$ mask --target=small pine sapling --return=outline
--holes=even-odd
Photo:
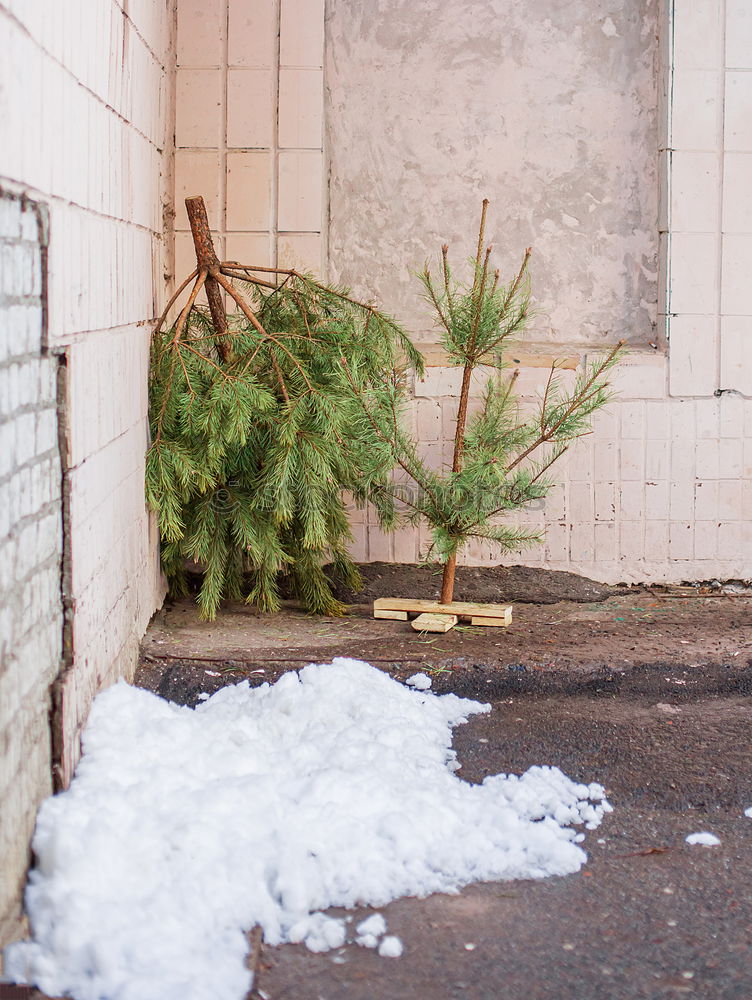
[[[503,551],[515,550],[540,540],[539,534],[504,525],[503,517],[545,496],[553,484],[547,472],[574,440],[589,432],[591,415],[610,399],[609,373],[621,355],[621,343],[580,372],[569,392],[563,385],[560,371],[554,362],[534,412],[524,416],[513,389],[518,372],[509,373],[505,355],[511,339],[523,332],[530,310],[528,267],[531,251],[527,249],[517,275],[507,286],[500,281],[500,273],[490,268],[491,246],[485,246],[485,230],[488,201],[484,200],[471,285],[456,284],[450,270],[447,245],[443,245],[438,283],[427,266],[420,276],[427,300],[435,313],[442,342],[451,362],[463,371],[455,428],[452,467],[448,470],[432,470],[420,457],[417,443],[404,429],[400,421],[401,396],[388,386],[363,391],[343,360],[354,395],[359,399],[361,427],[369,426],[402,473],[402,480],[390,484],[391,498],[405,510],[408,521],[426,520],[432,530],[431,554],[444,564],[440,600],[441,604],[453,602],[457,555],[470,539],[483,539]],[[479,411],[470,416],[469,409],[472,375],[480,366],[489,372]]]

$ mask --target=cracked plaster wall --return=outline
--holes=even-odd
[[[481,199],[492,201],[489,232],[505,274],[515,267],[525,246],[533,245],[532,280],[537,313],[529,335],[535,340],[596,346],[623,338],[638,346],[655,341],[657,290],[657,0],[583,2],[547,0],[525,5],[511,0],[330,0],[327,10],[326,118],[330,172],[329,276],[374,295],[421,339],[431,339],[431,324],[411,274],[447,240],[457,263],[471,255]]]

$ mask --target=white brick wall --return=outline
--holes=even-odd
[[[0,943],[18,930],[20,894],[28,861],[28,845],[40,797],[52,790],[51,751],[48,718],[51,707],[51,685],[61,666],[63,631],[63,605],[61,589],[62,532],[61,471],[56,419],[57,359],[44,351],[41,285],[44,226],[34,206],[0,191],[0,804]]]
[[[157,562],[157,540],[143,500],[143,460],[147,442],[146,381],[150,324],[164,298],[164,274],[171,269],[171,249],[165,245],[163,215],[172,198],[174,0],[68,0],[64,3],[41,3],[36,0],[0,0],[0,111],[4,140],[0,144],[0,188],[28,194],[49,208],[47,335],[51,350],[61,359],[65,434],[63,490],[67,539],[64,584],[71,610],[63,672],[56,685],[55,753],[61,781],[68,781],[77,758],[79,733],[96,690],[135,668],[139,638],[163,594]],[[13,314],[15,360],[3,368],[3,400],[20,409],[12,442],[6,425],[0,425],[0,484],[12,452],[18,469],[8,488],[8,503],[0,503],[0,543],[13,547],[15,572],[29,572],[43,546],[51,546],[61,521],[50,518],[26,524],[27,506],[49,503],[53,460],[33,462],[34,457],[56,447],[54,411],[33,409],[54,387],[54,370],[47,371],[48,384],[40,389],[33,363],[23,359],[41,335],[40,318]],[[27,755],[22,739],[34,740],[34,755],[28,754],[36,783],[2,798],[0,816],[18,825],[11,837],[15,859],[25,858],[28,844],[28,806],[49,790],[51,779],[47,694],[37,697],[37,713],[14,721],[9,753]],[[23,294],[40,296],[40,270],[30,253],[19,264]],[[37,650],[47,689],[60,669]],[[29,588],[29,609],[54,597],[40,585]],[[10,904],[6,893],[0,901],[0,920],[5,920]],[[7,702],[0,700],[0,727],[7,722]],[[0,367],[8,347],[0,335]],[[9,273],[5,254],[0,261],[4,281]],[[9,934],[6,924],[0,925],[0,944]]]

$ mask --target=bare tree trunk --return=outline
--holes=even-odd
[[[464,447],[471,379],[473,368],[470,364],[465,364],[455,430],[455,441],[452,470],[455,474],[461,470]],[[440,601],[443,605],[453,601],[456,566],[456,554],[452,554],[444,565]]]
[[[219,273],[220,263],[213,245],[204,201],[202,196],[185,198],[185,203],[194,243],[199,274],[203,271],[207,275],[204,287],[206,292],[213,324],[217,335],[223,339],[217,341],[217,347],[223,360],[228,361],[231,353],[229,343],[226,339],[228,332],[227,318],[220,288],[214,276]]]
[[[452,554],[447,561],[444,566],[440,599],[440,604],[450,604],[453,600],[456,565],[456,554]]]

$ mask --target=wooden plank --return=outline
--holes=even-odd
[[[447,632],[457,624],[458,620],[457,616],[452,614],[445,614],[423,613],[411,621],[411,625],[414,630],[422,632],[443,633]]]
[[[402,611],[418,614],[425,613],[454,614],[461,618],[470,618],[474,617],[496,619],[504,619],[508,624],[511,620],[512,606],[499,604],[485,604],[470,602],[452,602],[448,604],[442,604],[436,601],[413,599],[387,598],[379,598],[374,601],[373,606],[374,615],[377,611]]]
[[[471,625],[494,627],[505,627],[511,624],[512,615],[510,607],[508,616],[495,618],[488,617],[472,616],[470,620]]]
[[[407,611],[395,610],[374,610],[373,615],[374,619],[380,619],[404,621],[408,621],[408,615]]]

